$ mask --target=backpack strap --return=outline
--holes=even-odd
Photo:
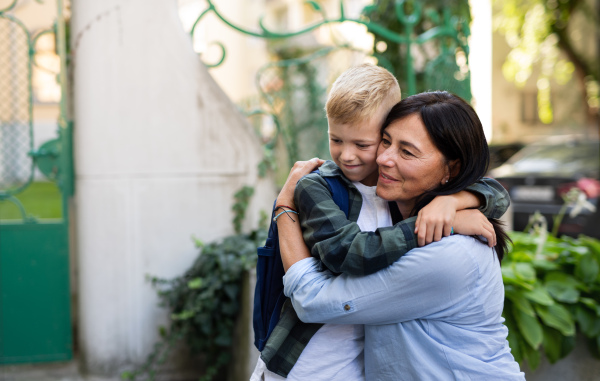
[[[347,219],[349,215],[349,194],[346,185],[342,183],[338,177],[321,177],[325,180],[332,195],[333,200],[336,204],[345,214]],[[320,173],[318,169],[313,172]]]

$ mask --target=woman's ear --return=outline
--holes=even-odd
[[[460,163],[459,159],[455,159],[448,162],[446,169],[446,173],[443,179],[442,180],[442,185],[443,185],[448,182],[451,178],[453,178],[457,176],[460,170]]]
[[[459,174],[461,166],[460,160],[458,159],[454,159],[456,160],[451,160],[448,165],[449,166],[450,178],[454,178],[455,177]]]

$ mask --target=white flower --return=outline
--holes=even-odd
[[[573,218],[580,214],[585,208],[591,212],[596,212],[596,207],[588,201],[586,194],[577,188],[572,188],[567,194],[564,198],[568,205],[568,206],[572,208],[569,214],[570,217]]]

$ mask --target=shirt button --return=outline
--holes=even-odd
[[[351,309],[350,305],[346,304],[345,306],[344,304],[344,309],[345,311],[349,311]]]

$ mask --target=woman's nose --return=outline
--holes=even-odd
[[[376,162],[379,166],[389,167],[393,166],[393,161],[388,149],[381,151],[380,153],[377,157]]]

